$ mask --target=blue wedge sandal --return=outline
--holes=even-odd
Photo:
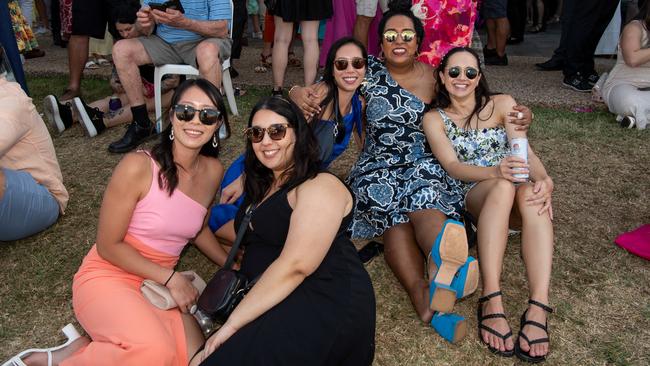
[[[451,312],[457,298],[456,290],[451,286],[452,282],[460,268],[466,263],[468,256],[468,245],[464,225],[459,221],[448,219],[444,223],[442,228],[431,250],[430,256],[436,265],[437,270],[430,285],[430,310],[447,313]]]

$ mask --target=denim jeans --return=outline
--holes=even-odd
[[[20,239],[34,234],[43,230],[52,225],[57,219],[59,215],[59,204],[50,192],[43,186],[37,183],[28,172],[18,171],[2,168],[5,178],[5,191],[3,196],[0,200],[0,241],[8,241]]]

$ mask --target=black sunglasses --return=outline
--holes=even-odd
[[[415,31],[406,29],[408,30],[404,30],[400,33],[394,30],[388,30],[383,33],[383,36],[386,41],[390,43],[394,42],[399,34],[404,42],[409,42],[414,39],[416,34]]]
[[[352,60],[344,59],[338,59],[334,61],[334,65],[337,70],[342,71],[346,70],[347,69],[349,64],[351,63],[354,69],[361,69],[365,67],[366,65],[366,60],[363,58],[357,57],[355,58],[350,59]]]
[[[468,67],[464,69],[465,71],[465,75],[468,79],[472,80],[476,78],[479,74],[479,71],[475,68],[472,67]],[[448,76],[452,78],[458,78],[461,74],[462,70],[459,66],[455,66],[448,69]]]
[[[276,141],[281,140],[285,137],[287,129],[292,127],[286,124],[273,124],[268,127],[264,128],[257,126],[249,127],[244,130],[244,135],[253,143],[258,143],[262,141],[264,137],[265,133],[267,133],[271,139]]]
[[[199,120],[202,124],[207,125],[213,125],[220,121],[221,112],[219,110],[212,108],[197,109],[192,106],[183,104],[177,104],[172,107],[172,109],[175,114],[176,118],[182,121],[187,122],[192,121],[196,113],[199,112]]]

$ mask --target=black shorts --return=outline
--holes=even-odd
[[[115,39],[119,36],[111,16],[114,0],[74,0],[72,4],[72,35],[87,36],[94,38],[103,39],[105,33],[107,22],[108,24],[108,30]]]

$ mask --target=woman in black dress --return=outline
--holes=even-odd
[[[318,31],[320,20],[329,19],[333,13],[332,0],[276,0],[277,4],[273,11],[275,26],[274,42],[272,54],[273,94],[278,95],[282,94],[284,80],[288,59],[289,46],[292,39],[294,24],[299,23],[303,48],[304,84],[308,86],[314,84],[317,74],[319,54]]]
[[[283,98],[271,97],[261,101],[253,108],[245,134],[248,138],[245,162],[245,188],[247,199],[236,218],[237,228],[245,210],[251,204],[255,206],[248,230],[242,242],[246,246],[240,270],[251,279],[259,277],[258,281],[225,323],[206,343],[204,365],[371,365],[374,356],[375,300],[370,278],[359,260],[354,247],[345,233],[352,216],[353,198],[346,186],[334,175],[320,171],[317,143],[297,106]]]

